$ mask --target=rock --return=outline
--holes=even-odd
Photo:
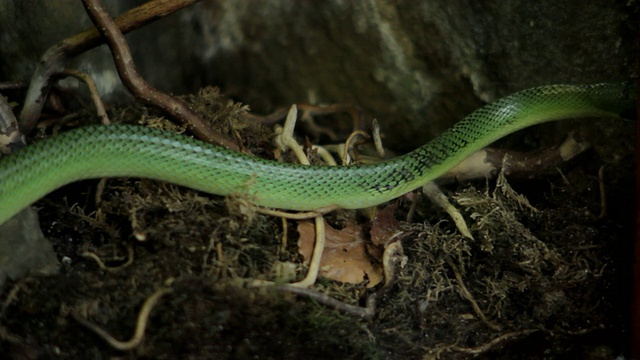
[[[18,279],[26,275],[49,275],[57,273],[59,264],[51,243],[45,238],[40,228],[36,210],[29,207],[0,226],[0,288],[2,288],[7,278]]]

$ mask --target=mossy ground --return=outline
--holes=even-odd
[[[63,267],[57,276],[26,278],[9,283],[4,289],[0,322],[0,351],[11,358],[120,358],[401,359],[501,359],[564,358],[609,359],[621,354],[628,345],[634,181],[633,137],[623,128],[600,137],[601,147],[581,155],[565,167],[531,180],[484,180],[445,187],[470,226],[475,240],[464,239],[442,211],[423,202],[411,223],[403,223],[405,264],[399,271],[396,284],[379,299],[372,321],[350,317],[303,297],[299,297],[271,288],[247,288],[242,279],[278,280],[274,265],[279,262],[295,262],[298,278],[306,271],[296,247],[295,221],[287,221],[288,243],[282,248],[283,220],[237,209],[233,201],[158,182],[133,179],[109,179],[95,200],[99,181],[82,181],[59,190],[38,203],[43,231],[53,243]],[[206,90],[191,99],[194,108],[232,137],[239,136],[254,154],[271,157],[271,132],[267,127],[240,122],[241,107],[222,98],[216,91]],[[118,351],[72,317],[82,315],[121,341],[133,336],[136,319],[145,300],[158,289],[169,284],[173,291],[160,299],[151,313],[142,344],[131,351]],[[361,305],[372,292],[361,285],[347,285],[320,279],[317,289],[349,304]],[[112,113],[129,114],[125,121],[149,124],[161,121],[132,109]],[[397,214],[401,221],[410,204],[402,199]],[[94,259],[82,255],[91,252],[113,270],[102,269]],[[601,217],[601,181],[607,201],[606,213]],[[598,170],[605,164],[604,176],[599,179]]]

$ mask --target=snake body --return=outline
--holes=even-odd
[[[83,127],[37,142],[0,159],[0,224],[50,192],[66,184],[83,179],[109,177],[134,177],[156,179],[219,195],[244,194],[258,205],[275,208],[302,211],[334,206],[350,209],[374,206],[400,196],[438,177],[473,153],[505,135],[529,126],[552,120],[581,117],[620,117],[635,110],[635,87],[628,84],[598,84],[594,85],[550,85],[520,91],[476,110],[435,139],[405,155],[373,165],[337,166],[303,166],[255,158],[183,136],[146,127],[121,125]]]

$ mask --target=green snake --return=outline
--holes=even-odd
[[[116,125],[106,126],[85,126],[29,145],[0,160],[0,224],[24,208],[59,187],[83,179],[109,177],[134,177],[155,179],[218,195],[241,194],[260,206],[282,209],[304,211],[333,207],[352,209],[374,206],[403,195],[440,176],[473,153],[505,135],[526,127],[552,120],[581,117],[617,117],[632,116],[636,103],[635,85],[620,83],[588,85],[550,85],[523,90],[480,108],[428,143],[402,156],[375,164],[347,166],[305,166],[261,159],[235,152],[181,135],[141,126]]]

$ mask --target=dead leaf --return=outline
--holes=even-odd
[[[379,262],[372,258],[367,251],[368,242],[361,226],[352,221],[348,221],[347,226],[339,231],[333,228],[325,221],[325,231],[326,235],[325,246],[320,265],[320,275],[330,279],[347,283],[362,283],[366,277],[369,281],[366,287],[372,287],[378,284],[382,278],[382,269]],[[304,258],[306,265],[310,262],[315,241],[315,226],[313,222],[305,221],[298,224],[299,241],[298,239],[299,252]]]
[[[395,218],[395,210],[397,207],[397,203],[395,202],[378,211],[373,219],[370,234],[372,243],[385,249],[390,240],[396,239],[403,231],[401,228],[400,222]]]

